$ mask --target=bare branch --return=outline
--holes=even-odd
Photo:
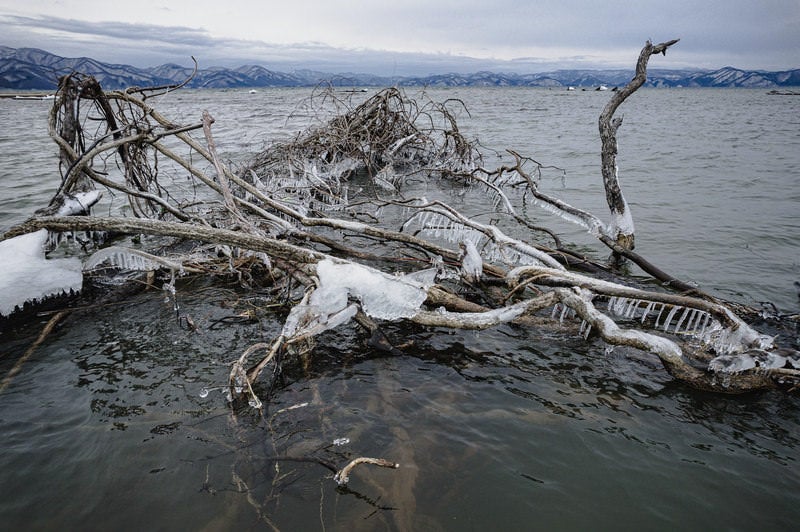
[[[364,457],[360,457],[352,460],[335,474],[334,479],[338,485],[346,485],[349,481],[349,476],[352,470],[359,464],[367,464],[376,465],[382,467],[397,469],[401,466],[396,463],[388,461],[384,459],[380,459]]]

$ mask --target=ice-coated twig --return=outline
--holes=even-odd
[[[183,267],[180,263],[172,261],[163,257],[151,254],[138,249],[118,246],[109,246],[94,253],[84,264],[84,270],[92,270],[104,263],[111,267],[120,268],[126,270],[132,270],[145,271],[166,268],[175,271],[182,271]]]
[[[613,305],[618,308],[625,303],[619,298],[633,298],[664,303],[672,306],[662,326],[664,332],[668,330],[676,313],[689,307],[706,312],[718,323],[719,327],[713,331],[703,331],[702,341],[718,352],[744,351],[750,349],[772,349],[774,339],[755,330],[726,307],[717,303],[695,298],[666,293],[645,291],[563,270],[553,270],[536,266],[523,266],[514,269],[507,274],[507,281],[513,285],[519,282],[522,277],[530,275],[536,276],[539,284],[562,286],[568,284],[588,290],[595,294],[612,295],[617,297]]]
[[[459,227],[463,227],[481,233],[497,246],[502,246],[510,249],[522,256],[530,257],[538,263],[550,268],[565,269],[562,265],[546,253],[520,240],[507,235],[495,225],[481,223],[460,213],[448,205],[438,201],[433,201],[423,206],[427,210],[448,220],[447,224],[454,223]],[[454,241],[458,242],[465,238],[462,234],[456,233]],[[449,237],[445,230],[434,234],[441,237]],[[453,227],[448,224],[444,227]]]
[[[262,407],[262,403],[255,393],[251,385],[251,381],[248,376],[244,366],[249,355],[259,350],[265,349],[269,349],[268,355],[261,363],[265,365],[274,356],[277,351],[277,343],[272,346],[265,343],[256,343],[246,349],[233,365],[229,377],[230,400],[241,394],[246,390],[249,397],[249,405],[254,408],[259,409]]]

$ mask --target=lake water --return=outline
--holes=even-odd
[[[200,327],[199,333],[180,328],[162,293],[139,291],[123,304],[71,313],[34,353],[0,396],[0,529],[317,530],[788,530],[800,521],[800,398],[771,392],[729,397],[697,392],[671,379],[653,357],[565,334],[506,326],[478,333],[434,331],[396,323],[387,326],[388,337],[414,342],[397,357],[369,349],[359,331],[347,327],[326,333],[308,365],[290,363],[263,416],[249,410],[231,411],[221,391],[200,392],[225,384],[231,363],[252,343],[271,340],[282,325],[278,316],[264,314],[258,322],[230,323],[249,297],[230,286],[192,284],[178,288],[181,307]],[[753,305],[769,300],[785,313],[799,311],[794,281],[800,280],[800,97],[767,95],[763,90],[667,89],[638,91],[621,109],[619,174],[637,225],[636,250],[667,271],[720,296]],[[609,92],[471,88],[427,91],[434,100],[461,98],[471,114],[459,113],[461,130],[498,150],[509,148],[567,171],[545,173],[541,188],[604,217],[597,120]],[[234,160],[259,149],[265,141],[300,129],[308,119],[301,112],[286,120],[309,89],[269,89],[251,95],[244,91],[183,91],[163,97],[154,105],[177,122],[197,122],[203,108],[212,111],[218,145]],[[58,182],[54,145],[46,137],[47,102],[0,100],[0,231],[23,220],[46,202]],[[0,374],[5,375],[35,339],[49,315],[0,331]],[[308,456],[340,466],[354,456],[378,456],[400,463],[398,470],[359,466],[346,488],[338,488],[329,471]],[[602,259],[608,253],[579,229],[532,209],[526,215],[559,231],[563,240]],[[465,197],[464,209],[480,209],[480,198]]]

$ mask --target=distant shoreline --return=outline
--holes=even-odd
[[[54,95],[53,92],[40,92],[42,91],[20,92],[17,89],[17,92],[0,92],[0,99],[9,99],[32,100],[48,100],[52,99]],[[0,91],[5,90],[0,87]]]

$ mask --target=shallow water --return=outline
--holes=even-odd
[[[265,313],[258,322],[224,322],[246,307],[243,293],[189,282],[177,287],[181,310],[199,326],[199,333],[181,327],[163,293],[142,290],[124,303],[71,313],[33,354],[0,396],[0,520],[3,529],[269,529],[528,530],[532,529],[787,530],[800,520],[800,400],[773,392],[730,397],[695,392],[669,378],[651,356],[580,339],[577,335],[505,326],[483,332],[438,332],[392,323],[385,332],[397,343],[413,341],[398,357],[372,351],[359,331],[347,327],[326,333],[309,364],[289,363],[263,417],[246,408],[231,411],[221,390],[233,361],[252,343],[271,340],[281,326],[281,317]],[[767,95],[759,90],[643,90],[626,103],[620,137],[620,175],[637,224],[637,250],[665,269],[704,288],[749,303],[770,299],[785,310],[798,310],[792,281],[800,278],[796,182],[800,172],[800,99]],[[596,119],[609,93],[508,89],[431,90],[432,98],[460,97],[471,110],[461,127],[494,148],[511,148],[567,170],[566,181],[556,172],[545,174],[544,188],[599,214],[602,210]],[[47,103],[0,100],[0,229],[22,220],[48,198],[56,175],[45,125]],[[164,112],[189,123],[206,107],[215,115],[218,144],[233,158],[256,149],[285,125],[286,116],[309,91],[281,89],[257,93],[186,91],[156,104]],[[5,375],[38,335],[49,314],[0,333],[0,374]],[[398,470],[358,466],[347,488],[337,488],[330,471],[318,462],[288,460],[309,457],[338,466],[362,454],[399,462]],[[528,213],[563,232],[563,239],[604,256],[589,236],[544,214]],[[287,126],[290,132],[306,119],[299,115]]]

